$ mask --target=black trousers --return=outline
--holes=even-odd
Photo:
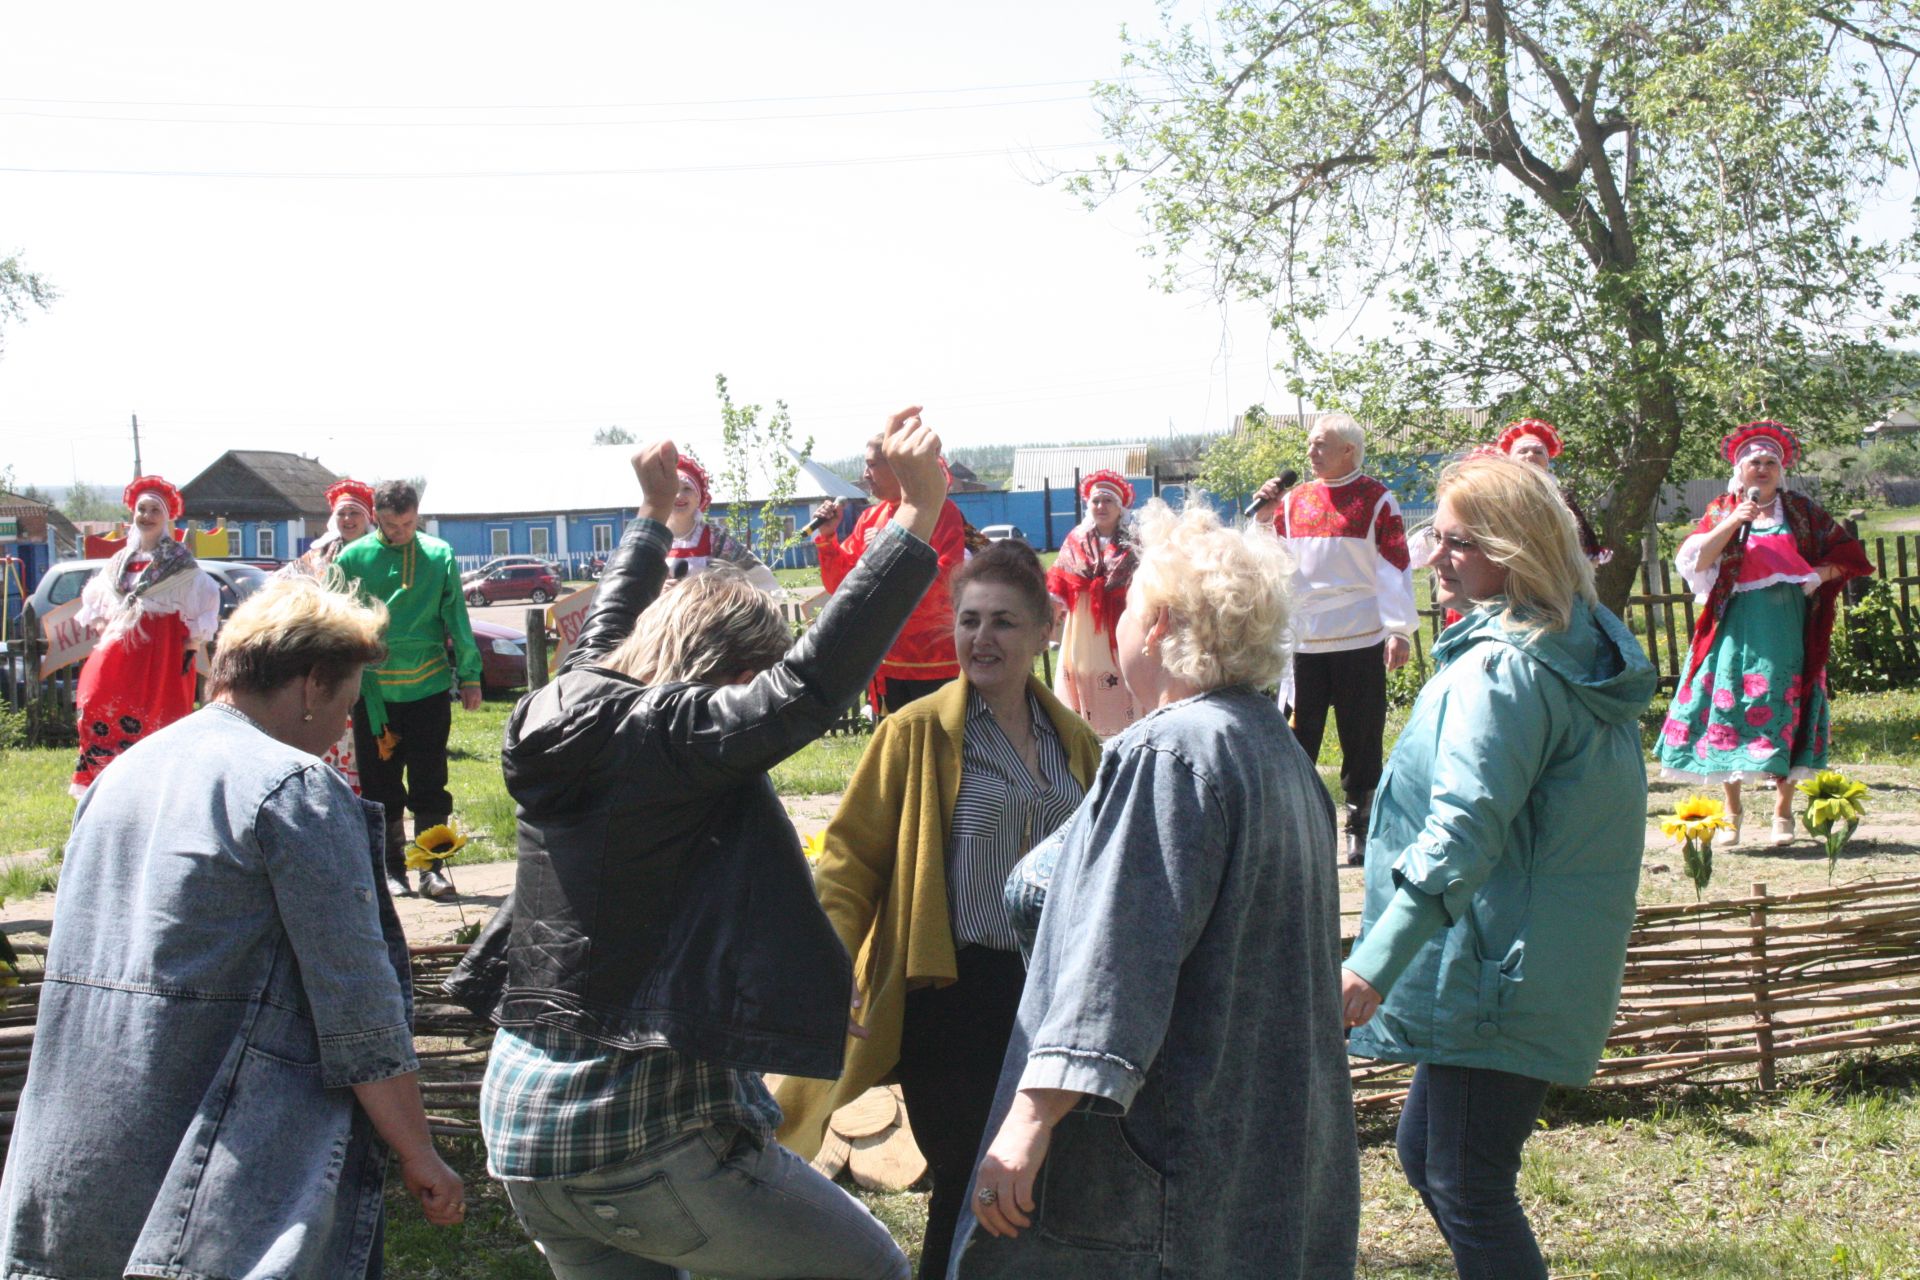
[[[375,739],[368,730],[365,702],[356,703],[353,715],[356,761],[365,798],[383,804],[389,821],[397,821],[407,809],[415,816],[417,830],[423,818],[442,823],[452,813],[453,801],[447,786],[451,704],[444,692],[414,701],[385,704],[389,725],[400,741],[391,759],[381,760]]]
[[[1317,761],[1329,711],[1333,713],[1343,758],[1340,779],[1347,804],[1358,804],[1376,788],[1383,770],[1383,742],[1387,705],[1383,642],[1363,648],[1329,653],[1296,654],[1294,661],[1294,701],[1292,719],[1296,738],[1311,760]]]
[[[957,953],[958,979],[951,987],[918,989],[907,994],[898,1075],[915,1141],[928,1161],[933,1186],[918,1278],[936,1280],[946,1275],[947,1258],[961,1214],[969,1210],[964,1198],[989,1119],[997,1083],[1024,986],[1025,969],[1018,953],[968,945]]]

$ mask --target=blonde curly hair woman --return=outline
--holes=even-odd
[[[1144,716],[1110,741],[1087,797],[1065,828],[1036,849],[1009,880],[1009,911],[1032,948],[1030,974],[996,1100],[996,1129],[970,1192],[976,1227],[956,1245],[955,1276],[1111,1278],[1117,1251],[1144,1256],[1127,1264],[1169,1274],[1289,1276],[1352,1273],[1358,1218],[1358,1168],[1340,1012],[1338,901],[1331,802],[1272,699],[1259,691],[1282,670],[1289,612],[1287,555],[1276,540],[1226,530],[1209,510],[1175,512],[1156,502],[1142,514],[1139,565],[1117,631],[1121,671]]]

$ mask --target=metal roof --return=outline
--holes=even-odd
[[[1147,460],[1148,446],[1144,444],[1115,444],[1107,445],[1015,448],[1009,490],[1037,492],[1050,485],[1053,490],[1072,491],[1076,481],[1076,472],[1081,476],[1100,469],[1114,470],[1128,477],[1148,475]]]
[[[517,450],[465,450],[451,453],[426,473],[421,514],[432,518],[526,516],[619,510],[637,507],[641,492],[630,465],[632,446],[528,446],[520,457]],[[800,465],[791,502],[813,504],[826,498],[861,499],[867,495],[817,462],[802,461],[796,451],[787,451]],[[683,441],[712,475],[714,505],[727,505],[737,500],[723,473],[725,455],[718,441]],[[745,502],[765,503],[775,485],[769,467],[759,460],[749,468],[752,481]]]
[[[185,517],[200,519],[224,517],[242,520],[272,520],[302,517],[324,521],[329,514],[324,491],[340,478],[317,461],[296,453],[257,450],[230,450],[181,487]]]

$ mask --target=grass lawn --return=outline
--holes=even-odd
[[[1555,1092],[1524,1160],[1520,1188],[1555,1275],[1588,1279],[1698,1277],[1710,1280],[1920,1276],[1920,1052],[1902,1056],[1796,1061],[1773,1096],[1704,1087],[1635,1093]],[[1895,834],[1860,840],[1846,855],[1838,878],[1914,873],[1920,838],[1920,689],[1836,697],[1834,765],[1856,773],[1875,788],[1868,823]],[[519,1229],[474,1140],[443,1144],[468,1181],[472,1207],[466,1226],[448,1232],[428,1227],[396,1184],[389,1190],[388,1275],[444,1280],[529,1280],[549,1274]],[[1443,1244],[1398,1172],[1389,1119],[1368,1118],[1361,1129],[1363,1205],[1360,1275],[1439,1279],[1453,1274]],[[472,714],[455,711],[451,769],[457,820],[476,837],[475,860],[510,858],[514,835],[512,807],[499,780],[499,746],[512,699],[498,699]],[[0,757],[0,852],[60,847],[73,808],[65,793],[71,750],[17,750]],[[1824,858],[1806,842],[1786,851],[1751,845],[1717,854],[1713,893],[1741,892],[1750,881],[1766,880],[1775,890],[1826,883]],[[861,736],[814,743],[774,771],[775,786],[786,797],[820,797],[840,791],[867,741]],[[922,1236],[925,1198],[916,1193],[862,1196],[911,1252]],[[1642,902],[1690,900],[1693,893],[1673,858],[1650,851],[1642,881]],[[0,893],[30,893],[58,871],[36,859],[0,873]],[[1665,811],[1686,788],[1657,782],[1650,788],[1649,814]],[[1338,745],[1329,731],[1320,770],[1337,797]],[[1665,704],[1662,698],[1646,722],[1648,744]],[[1389,741],[1405,721],[1404,709],[1390,716]],[[1749,792],[1749,816],[1764,810],[1760,794]],[[1344,871],[1348,889],[1358,887],[1358,872]]]

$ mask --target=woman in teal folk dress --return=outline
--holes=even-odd
[[[1782,488],[1785,473],[1798,458],[1798,440],[1783,424],[1761,419],[1725,436],[1721,450],[1735,470],[1727,493],[1715,499],[1676,557],[1677,567],[1704,607],[1696,623],[1691,654],[1662,730],[1658,752],[1663,777],[1722,783],[1733,828],[1725,837],[1730,844],[1740,840],[1743,782],[1770,782],[1776,788],[1771,842],[1784,845],[1793,839],[1792,782],[1824,768],[1831,733],[1825,670],[1838,595],[1845,580],[1872,572],[1860,543],[1810,499]]]

